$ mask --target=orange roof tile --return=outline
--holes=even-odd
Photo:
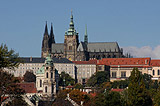
[[[149,66],[150,60],[152,59],[148,58],[103,58],[103,59],[98,61],[97,64],[102,64],[106,65],[113,66],[119,65],[120,67],[123,66],[128,66],[126,65],[133,66]]]
[[[150,65],[153,66],[160,66],[160,60],[151,60],[151,61]]]

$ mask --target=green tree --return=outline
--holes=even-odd
[[[122,106],[123,101],[122,101],[120,93],[116,92],[108,91],[104,93],[100,93],[95,97],[95,101],[94,105],[97,106]]]
[[[160,87],[159,87],[155,95],[153,101],[154,99],[153,104],[154,102],[154,106],[160,106]]]
[[[82,89],[83,87],[83,85],[79,83],[76,83],[74,86],[75,89]]]
[[[129,78],[130,84],[129,82],[128,91],[128,105],[131,106],[152,106],[152,102],[151,98],[148,93],[144,83],[143,76],[139,70],[138,72],[138,68],[134,68],[132,72],[131,71],[131,76]]]
[[[70,75],[64,72],[61,72],[59,80],[59,86],[68,86],[70,83],[70,85],[74,85],[75,81]]]
[[[8,47],[5,45],[1,44],[0,49],[0,69],[6,68],[10,69],[14,69],[16,66],[17,68],[20,63],[21,62],[22,62],[19,57],[17,53],[14,53],[14,50],[10,49],[12,50],[8,50]]]
[[[19,67],[17,66],[19,65],[21,61],[17,54],[14,53],[14,50],[8,50],[8,47],[7,46],[2,44],[0,47],[0,83],[1,81],[0,86],[0,104],[4,101],[4,97],[7,95],[8,97],[13,98],[17,97],[24,93],[22,89],[21,90],[17,84],[18,82],[19,84],[19,80],[12,75],[4,71],[4,69],[14,70],[15,67]]]
[[[93,87],[97,86],[97,87],[101,85],[101,84],[105,82],[109,82],[110,80],[110,75],[108,71],[99,71],[101,72],[97,72],[90,77],[87,82],[87,86],[92,86]]]
[[[128,79],[124,80],[116,81],[112,82],[111,86],[112,84],[112,88],[118,88],[123,89],[127,87],[128,87],[129,81]]]
[[[151,88],[151,85],[153,82],[151,78],[152,78],[152,76],[148,74],[145,73],[141,76],[143,76],[144,83],[146,88],[149,89]]]

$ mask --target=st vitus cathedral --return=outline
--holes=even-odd
[[[68,59],[72,61],[87,61],[91,59],[111,58],[119,58],[124,57],[122,48],[119,48],[119,46],[117,42],[88,42],[87,28],[87,26],[85,30],[84,41],[79,42],[79,37],[74,27],[73,16],[71,11],[70,23],[68,31],[65,32],[64,41],[64,43],[56,43],[55,41],[52,23],[51,26],[50,36],[48,33],[47,23],[46,22],[45,29],[45,30],[42,43],[42,48],[41,57],[45,57],[44,58],[50,53],[54,57],[63,57]]]

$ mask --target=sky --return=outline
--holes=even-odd
[[[40,57],[41,55],[42,38],[43,38],[45,24],[47,20],[48,25],[49,33],[50,31],[51,22],[53,24],[55,39],[57,43],[63,43],[65,31],[68,30],[69,26],[71,11],[73,11],[73,16],[74,20],[75,28],[79,33],[79,38],[82,42],[85,31],[85,25],[87,25],[87,30],[88,34],[89,42],[118,42],[119,46],[124,49],[124,54],[129,52],[135,57],[150,57],[158,59],[160,58],[160,0],[0,0],[0,44],[5,44],[11,49],[12,49],[22,57],[26,57],[30,56],[35,57]]]

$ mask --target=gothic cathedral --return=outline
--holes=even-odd
[[[55,41],[52,23],[51,26],[50,36],[48,33],[47,23],[46,22],[45,29],[45,30],[42,43],[42,48],[41,57],[45,58],[49,53],[52,54],[52,57],[61,57],[66,58],[72,61],[87,61],[91,59],[111,58],[119,58],[124,57],[122,48],[119,48],[119,46],[117,42],[88,42],[87,28],[87,26],[85,30],[84,41],[79,42],[79,36],[74,27],[73,16],[72,11],[71,13],[70,22],[68,31],[65,32],[64,41],[64,43],[56,43]]]

